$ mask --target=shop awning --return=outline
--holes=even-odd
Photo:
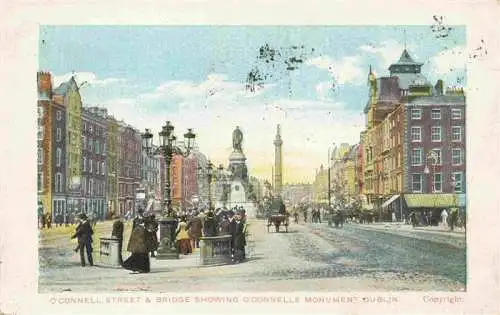
[[[460,195],[462,194],[405,194],[404,197],[408,207],[411,208],[440,208],[457,207],[455,206],[461,207],[465,206],[465,204],[462,197]]]
[[[382,204],[382,208],[386,208],[387,207],[397,199],[401,196],[399,195],[394,195]]]

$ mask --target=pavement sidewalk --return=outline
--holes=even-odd
[[[447,228],[442,226],[420,227],[413,228],[411,225],[400,223],[380,223],[364,224],[352,223],[348,225],[358,229],[373,230],[409,237],[440,243],[446,244],[463,249],[466,245],[465,229],[456,230],[452,232]]]

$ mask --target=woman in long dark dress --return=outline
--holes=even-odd
[[[146,230],[144,220],[139,220],[138,222],[134,222],[135,227],[132,231],[129,242],[128,241],[127,251],[131,252],[131,256],[123,262],[123,267],[134,272],[146,273],[150,272],[150,261],[149,256],[150,248],[148,240],[148,234]]]

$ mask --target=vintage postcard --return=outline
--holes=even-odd
[[[495,98],[490,97],[494,63],[488,64],[499,45],[492,30],[484,29],[478,16],[461,17],[476,11],[484,13],[484,21],[494,20],[486,2],[429,10],[401,4],[375,18],[358,14],[350,23],[338,13],[356,11],[332,4],[337,20],[327,18],[319,7],[302,12],[290,7],[272,24],[253,7],[252,18],[239,21],[226,17],[235,8],[230,4],[204,9],[217,13],[218,19],[192,19],[166,12],[169,23],[126,10],[131,20],[87,20],[85,10],[72,12],[73,22],[58,8],[33,26],[36,56],[26,84],[34,91],[24,111],[30,113],[29,153],[21,181],[33,182],[32,191],[20,193],[21,205],[11,201],[19,216],[19,228],[37,242],[13,239],[10,225],[2,225],[1,293],[1,310],[7,314],[36,313],[64,314],[72,310],[90,314],[187,312],[356,313],[425,312],[498,313],[498,232],[485,224],[498,219],[498,209],[483,202],[491,183],[476,180],[495,173],[475,157],[489,145],[483,124],[494,123]],[[14,280],[23,269],[29,288]],[[369,10],[380,10],[367,1]],[[189,4],[190,12],[201,12]]]

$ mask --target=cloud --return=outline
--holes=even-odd
[[[335,80],[336,84],[342,85],[347,84],[359,85],[365,83],[364,78],[364,72],[360,64],[360,59],[355,56],[347,56],[340,59],[336,60],[331,57],[327,56],[320,56],[307,61],[306,64],[314,66],[320,69],[327,70]]]
[[[84,82],[91,85],[98,86],[105,86],[116,83],[122,82],[126,82],[128,80],[121,78],[110,78],[98,79],[96,74],[91,72],[76,72],[74,73],[68,73],[58,76],[53,76],[54,87],[58,87],[62,83],[68,81],[73,75],[75,78],[75,80],[79,86]]]
[[[442,76],[447,75],[451,72],[465,70],[466,68],[466,46],[457,46],[450,49],[445,50],[436,55],[430,59],[431,66],[430,69],[431,73],[437,76]]]
[[[328,145],[334,142],[357,142],[363,121],[363,117],[347,109],[345,104],[328,100],[294,99],[278,98],[268,99],[266,95],[272,87],[267,86],[259,93],[248,95],[241,83],[230,81],[223,75],[208,76],[204,82],[177,81],[165,82],[136,97],[111,100],[104,104],[114,116],[141,130],[150,128],[155,136],[168,119],[175,125],[175,133],[181,137],[187,128],[193,128],[197,136],[196,140],[201,151],[209,157],[214,163],[227,165],[229,156],[232,151],[232,130],[239,125],[244,134],[243,148],[247,158],[248,167],[253,176],[271,177],[271,169],[274,162],[274,147],[273,143],[276,132],[276,125],[281,124],[284,143],[283,149],[285,168],[295,170],[285,174],[284,181],[301,181],[305,178],[313,179],[315,169],[326,159]],[[157,98],[143,97],[149,94]],[[215,89],[213,95],[206,93]]]
[[[328,95],[332,90],[332,88],[334,88],[333,82],[324,81],[326,82],[321,82],[317,84],[316,83],[315,89],[318,95],[319,99],[323,100],[328,99]]]

